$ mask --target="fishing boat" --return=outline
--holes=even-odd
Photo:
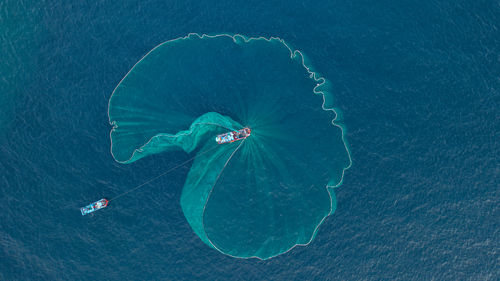
[[[243,128],[243,129],[236,131],[234,131],[223,134],[218,135],[215,140],[216,140],[218,144],[231,143],[237,141],[242,140],[250,136],[251,132],[250,128]]]
[[[104,208],[108,205],[109,201],[106,199],[101,199],[97,201],[86,206],[81,208],[81,211],[82,215],[86,215],[96,211],[100,209]]]

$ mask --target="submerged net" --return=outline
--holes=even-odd
[[[111,134],[113,158],[122,163],[130,163],[148,155],[169,151],[180,150],[199,155],[190,168],[181,197],[181,206],[192,229],[206,244],[226,254],[237,257],[257,257],[266,259],[287,251],[296,245],[309,243],[324,219],[335,210],[335,195],[333,189],[341,183],[344,170],[351,165],[341,126],[331,124],[336,115],[333,111],[323,108],[323,103],[331,105],[331,99],[322,82],[304,63],[302,54],[293,51],[280,39],[247,38],[237,35],[200,36],[192,34],[159,45],[135,65],[114,91],[109,104],[110,121],[114,127]],[[245,127],[251,128],[252,134],[244,140],[218,145],[214,136]]]

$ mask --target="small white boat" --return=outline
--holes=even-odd
[[[223,134],[217,136],[215,140],[216,140],[218,144],[231,143],[237,141],[242,140],[250,136],[251,132],[250,128],[244,128],[238,131],[234,131]]]

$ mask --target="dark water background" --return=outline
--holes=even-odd
[[[0,280],[190,280],[499,280],[500,176],[500,92],[500,1],[262,1],[102,1],[90,4],[85,1],[0,1],[0,205]],[[207,247],[192,232],[182,214],[179,199],[187,167],[89,217],[81,217],[78,207],[103,197],[112,197],[160,173],[186,157],[180,153],[173,159],[158,155],[127,165],[116,164],[111,157],[106,105],[112,90],[137,60],[158,43],[190,33],[240,33],[250,36],[279,36],[306,54],[317,70],[331,81],[347,128],[353,163],[337,193],[338,209],[321,227],[313,243],[268,261],[232,259]]]

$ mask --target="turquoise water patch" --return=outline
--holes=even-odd
[[[280,38],[246,38],[240,35],[220,35],[212,36],[191,34],[185,37],[166,42],[156,47],[134,66],[115,89],[109,103],[109,116],[113,129],[111,133],[113,158],[120,163],[130,163],[148,155],[178,150],[197,156],[188,174],[181,197],[181,205],[186,218],[195,233],[208,245],[227,255],[244,258],[251,257],[266,259],[288,251],[295,246],[309,244],[324,219],[334,211],[336,204],[334,190],[341,183],[344,170],[350,166],[351,162],[341,126],[333,123],[337,116],[332,107],[332,100],[325,80],[311,70],[300,52],[294,51]],[[245,127],[251,128],[252,132],[248,138],[231,143],[219,144],[214,140],[217,135]]]

